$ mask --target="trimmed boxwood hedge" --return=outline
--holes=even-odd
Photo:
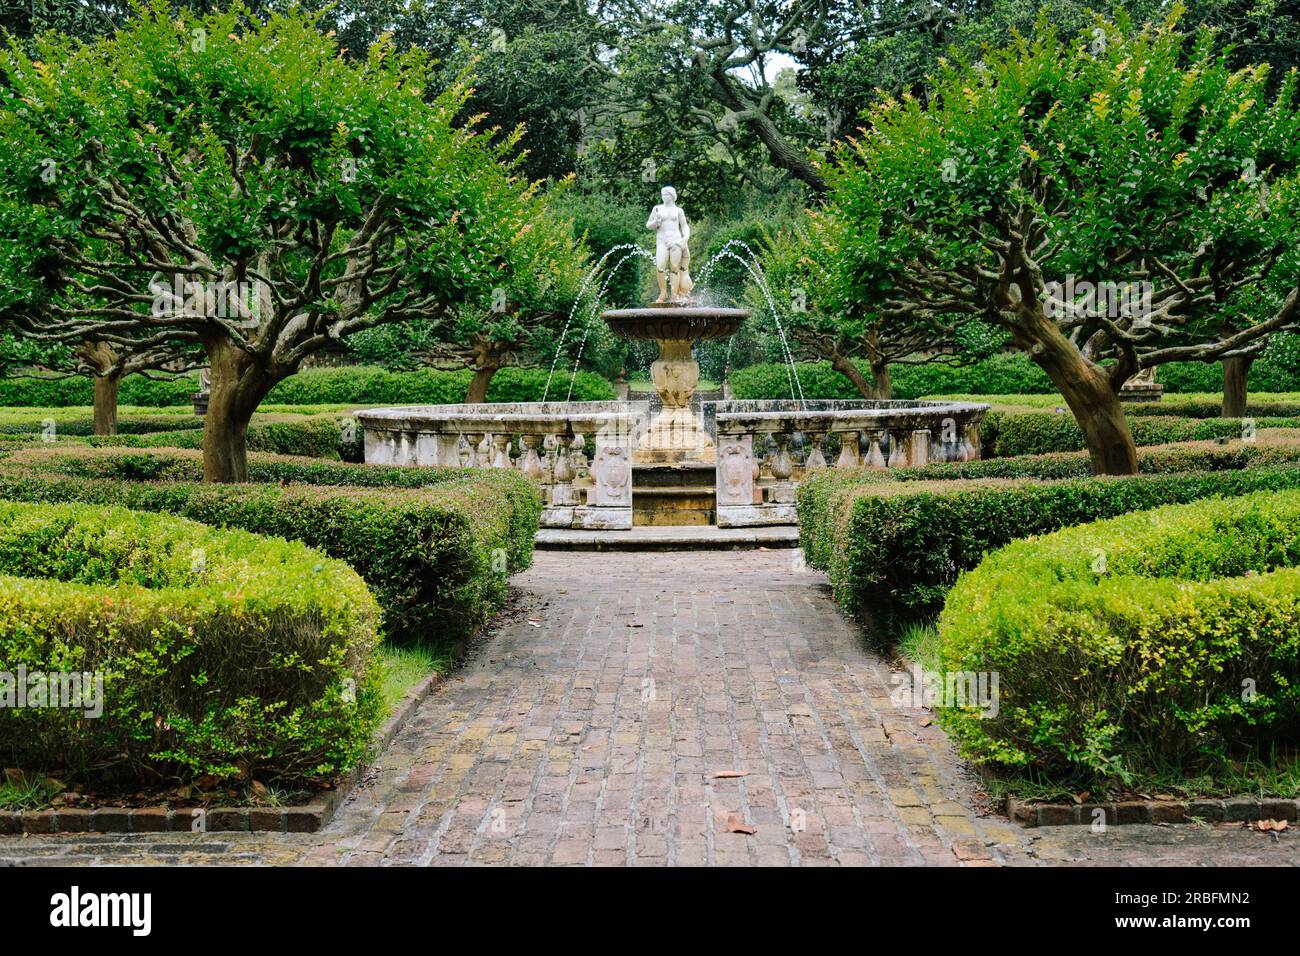
[[[48,423],[52,423],[53,435],[81,437],[94,435],[93,413],[89,410],[78,408],[16,409],[9,408],[0,410],[0,434],[39,434],[46,431]],[[202,430],[203,420],[190,413],[168,413],[118,417],[117,423],[118,433],[124,435],[144,435],[154,433]]]
[[[910,399],[931,395],[1026,395],[1051,394],[1058,391],[1046,374],[1023,353],[1005,352],[968,365],[954,367],[941,363],[922,365],[890,365],[893,398]],[[735,399],[788,399],[792,395],[786,364],[765,363],[731,371],[730,382]],[[1219,363],[1172,363],[1160,367],[1156,377],[1168,393],[1201,392],[1222,392],[1222,369]],[[797,370],[805,398],[854,399],[861,397],[849,379],[824,362],[797,362]],[[1251,390],[1284,392],[1300,389],[1300,378],[1290,369],[1261,358],[1251,369],[1249,385]],[[871,377],[869,365],[862,360],[856,363],[868,381]]]
[[[472,374],[469,370],[444,371],[427,369],[411,372],[390,372],[370,365],[305,369],[275,385],[265,401],[270,404],[435,404],[463,402]],[[0,378],[0,407],[46,407],[87,406],[93,404],[93,383],[89,377],[57,378]],[[124,405],[159,407],[188,405],[199,388],[196,374],[163,381],[130,374],[121,380],[119,400]],[[549,369],[505,368],[495,373],[486,396],[489,402],[541,401]],[[573,387],[574,401],[603,401],[614,399],[613,386],[600,375],[580,370]],[[571,371],[557,371],[551,389],[560,388],[567,394]]]
[[[542,507],[539,487],[513,469],[403,469],[328,463],[249,454],[250,477],[268,480],[266,484],[214,485],[198,482],[202,462],[198,453],[173,450],[82,449],[47,446],[14,450],[0,461],[0,496],[27,501],[89,501],[178,514],[218,526],[238,527],[298,540],[347,562],[367,581],[383,607],[385,635],[392,641],[453,647],[467,640],[505,600],[507,575],[528,566]]]
[[[850,612],[891,627],[899,621],[938,615],[947,593],[962,571],[975,567],[989,551],[1026,536],[1169,503],[1300,487],[1300,466],[1284,465],[1232,471],[1214,471],[1046,481],[991,479],[961,481],[892,481],[878,472],[832,469],[805,479],[796,492],[800,539],[808,564],[827,572],[837,600]]]
[[[1272,429],[1258,433],[1255,441],[1231,441],[1221,444],[1213,441],[1187,442],[1137,448],[1139,473],[1148,474],[1194,471],[1232,470],[1263,464],[1300,464],[1300,430]],[[889,470],[888,477],[897,480],[1012,478],[1058,479],[1092,476],[1091,461],[1086,451],[1078,451],[977,460],[968,462],[935,463],[922,467]]]
[[[1003,413],[990,411],[981,428],[982,451],[986,456],[1005,457],[1082,450],[1085,446],[1083,432],[1070,413],[1045,412]],[[1240,419],[1204,419],[1167,416],[1143,417],[1132,416],[1129,420],[1135,443],[1144,446],[1220,438],[1242,438],[1247,421]],[[1300,418],[1259,418],[1253,420],[1255,429],[1300,427]]]
[[[277,416],[256,417],[245,432],[248,451],[331,459],[359,460],[362,454],[361,425],[352,418],[351,442],[347,442],[343,422],[349,417],[327,414],[281,418]],[[90,437],[85,442],[94,447],[167,448],[201,449],[203,445],[203,430],[198,429]]]
[[[80,700],[81,708],[0,706],[0,758],[4,765],[94,784],[166,784],[211,774],[224,779],[295,784],[324,780],[350,769],[362,756],[381,709],[373,653],[378,642],[379,607],[360,577],[343,562],[331,560],[301,544],[235,530],[217,530],[183,518],[86,505],[37,505],[0,501],[0,658],[16,699],[20,666],[30,687],[33,675],[98,674],[104,697]]]
[[[955,583],[938,626],[941,670],[999,674],[997,714],[960,706],[941,709],[941,718],[968,757],[1004,768],[1030,768],[1060,778],[1130,783],[1136,773],[1188,766],[1207,758],[1221,758],[1253,744],[1282,744],[1296,739],[1300,719],[1300,492],[1288,491],[1160,508],[1017,542],[993,554]]]

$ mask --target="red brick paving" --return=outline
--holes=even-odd
[[[899,710],[890,700],[890,666],[863,645],[860,629],[841,616],[821,575],[804,569],[793,551],[628,554],[537,553],[535,567],[516,578],[523,610],[476,646],[467,665],[421,706],[329,826],[318,834],[80,835],[0,838],[0,863],[283,863],[369,865],[1036,865],[1056,863],[1290,864],[1299,858],[1292,836],[1193,826],[1124,826],[1096,835],[1087,826],[1022,829],[999,816],[980,816],[971,778],[923,712]]]

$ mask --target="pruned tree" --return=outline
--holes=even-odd
[[[855,259],[845,251],[859,238],[855,224],[812,211],[798,226],[771,234],[763,245],[762,266],[769,288],[784,316],[784,330],[798,355],[824,360],[848,379],[865,399],[888,399],[893,396],[890,365],[963,364],[985,358],[993,349],[990,334],[981,334],[980,323],[967,314],[882,308],[888,301],[883,289],[865,301],[856,276],[842,270]],[[751,286],[748,299],[757,310],[766,304],[762,291]],[[858,366],[864,360],[871,372],[868,378]]]
[[[1300,125],[1294,72],[1270,96],[1268,67],[1231,68],[1207,30],[1192,37],[1176,29],[1176,9],[1163,24],[1136,30],[1125,20],[1098,23],[1079,37],[1063,43],[1044,19],[1033,38],[987,54],[982,67],[954,61],[935,75],[927,105],[910,96],[886,100],[872,111],[870,129],[844,150],[832,176],[829,215],[850,226],[854,241],[841,249],[860,302],[892,315],[966,314],[1003,330],[1057,385],[1084,432],[1096,473],[1127,474],[1137,470],[1134,442],[1118,398],[1119,387],[1138,371],[1174,361],[1221,359],[1250,354],[1270,333],[1296,327],[1300,314],[1296,256],[1291,255],[1300,212]]]
[[[240,481],[246,476],[245,430],[255,409],[273,385],[297,371],[305,358],[358,332],[386,323],[439,318],[466,306],[488,309],[503,297],[511,309],[561,313],[576,288],[583,254],[565,224],[545,214],[545,199],[515,173],[520,131],[504,137],[478,123],[455,123],[471,88],[463,81],[432,95],[429,58],[418,51],[398,53],[381,40],[360,60],[345,59],[334,40],[300,12],[250,19],[241,7],[205,16],[172,16],[163,0],[155,0],[113,37],[82,47],[52,36],[38,42],[34,56],[13,45],[0,58],[0,290],[0,315],[32,336],[73,344],[92,340],[139,351],[193,336],[202,345],[212,374],[204,441],[204,471],[208,481]]]

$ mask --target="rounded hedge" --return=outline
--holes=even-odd
[[[1128,782],[1143,771],[1188,767],[1260,741],[1279,742],[1296,737],[1300,680],[1300,490],[1206,500],[1136,513],[1016,542],[988,556],[976,569],[963,575],[949,594],[939,624],[940,661],[944,673],[998,674],[999,695],[995,712],[975,706],[947,706],[940,717],[969,758],[994,766],[1037,770],[1083,782]]]
[[[299,784],[328,779],[352,767],[362,756],[381,709],[373,651],[378,641],[379,607],[360,577],[341,561],[332,560],[301,544],[235,530],[219,530],[182,518],[103,506],[0,503],[0,661],[12,690],[20,667],[29,675],[92,674],[102,678],[101,714],[90,716],[87,708],[0,706],[0,758],[4,764],[95,785],[163,784],[211,775],[229,781]]]

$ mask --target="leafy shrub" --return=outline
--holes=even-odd
[[[1133,417],[1155,417],[1168,416],[1201,419],[1217,418],[1221,416],[1221,400],[1189,400],[1179,396],[1171,396],[1164,401],[1156,403],[1135,403],[1126,406],[1127,414]],[[1247,416],[1255,418],[1289,418],[1300,417],[1300,401],[1268,401],[1264,402],[1250,401],[1247,406]]]
[[[249,455],[250,476],[284,484],[201,485],[201,459],[198,453],[168,450],[73,449],[56,446],[18,449],[0,461],[0,496],[27,501],[81,501],[117,504],[142,510],[171,512],[215,525],[237,527],[298,540],[349,563],[367,581],[383,608],[385,635],[397,642],[455,646],[470,637],[505,599],[507,574],[529,565],[542,504],[537,486],[516,471],[501,469],[396,469]]]
[[[377,367],[308,368],[275,385],[265,401],[269,404],[442,404],[463,402],[472,374],[469,370],[444,371],[429,369],[393,373]],[[45,407],[90,406],[93,402],[93,383],[89,377],[57,378],[0,378],[0,407]],[[130,374],[122,379],[118,401],[125,405],[164,407],[189,405],[198,388],[198,376],[183,376],[167,381]],[[491,402],[541,401],[549,369],[504,368],[494,375],[486,399]],[[574,401],[601,401],[614,399],[613,385],[597,374],[580,370],[573,387]],[[557,370],[552,390],[560,381],[567,392],[570,373]]]
[[[93,415],[90,411],[77,408],[67,409],[11,410],[0,411],[0,434],[33,434],[46,432],[51,422],[55,435],[84,437],[94,435]],[[128,416],[118,418],[118,434],[141,435],[162,432],[202,430],[203,420],[191,414],[150,414],[132,417]]]
[[[389,372],[380,367],[355,367],[307,369],[277,384],[268,395],[266,402],[280,404],[450,404],[464,402],[472,374],[469,370],[445,371],[426,369],[410,372]],[[541,401],[550,370],[538,369],[506,368],[496,372],[490,384],[487,396],[489,402]],[[614,396],[612,385],[600,376],[587,372],[579,372],[574,383],[573,401],[612,400]],[[561,383],[567,392],[569,375],[557,372],[551,392]]]
[[[99,673],[103,680],[102,715],[87,720],[85,708],[0,707],[0,756],[6,765],[99,782],[124,783],[186,781],[209,773],[226,779],[299,782],[324,780],[348,769],[361,757],[380,710],[373,659],[380,610],[359,575],[297,542],[215,529],[181,518],[100,506],[0,503],[0,659],[12,674]]]
[[[957,367],[942,364],[918,365],[891,365],[890,371],[894,399],[913,399],[928,395],[963,394],[1049,394],[1057,391],[1049,378],[1024,355],[1017,353],[999,353],[979,362]],[[788,366],[770,362],[732,371],[730,380],[733,396],[738,399],[782,399],[792,397]],[[833,369],[828,361],[796,364],[800,384],[806,399],[854,399],[862,397],[848,378]],[[860,361],[858,367],[867,379],[871,378],[870,366]]]
[[[1130,782],[1136,772],[1187,765],[1263,740],[1274,743],[1296,738],[1300,691],[1300,492],[1290,491],[1165,507],[1020,541],[994,553],[955,584],[938,625],[941,669],[999,674],[997,714],[982,718],[974,707],[944,708],[941,718],[969,757],[996,766],[1034,769],[1075,779]]]
[[[1230,471],[1212,471],[1050,481],[979,479],[959,482],[891,481],[882,472],[832,469],[805,479],[796,493],[800,538],[808,563],[827,572],[837,600],[850,612],[891,626],[900,620],[934,616],[960,572],[975,567],[987,552],[1022,537],[1169,503],[1300,487],[1300,467],[1283,465]]]
[[[350,443],[344,442],[345,434],[340,417],[330,415],[301,416],[290,420],[256,420],[247,428],[246,438],[248,450],[253,451],[318,458],[358,457],[360,438]],[[203,447],[203,430],[188,429],[182,431],[91,437],[86,441],[94,447],[130,447],[135,448],[164,447],[198,449]],[[354,423],[353,431],[359,436],[361,429],[359,423]]]
[[[1261,432],[1255,442],[1235,441],[1221,445],[1215,442],[1193,442],[1138,448],[1138,470],[1143,474],[1197,471],[1233,470],[1265,464],[1300,464],[1300,433],[1283,430]],[[1011,478],[1058,479],[1092,476],[1091,462],[1085,451],[988,459],[966,462],[935,463],[923,467],[890,470],[889,476],[896,480]]]
[[[997,457],[1031,455],[1080,450],[1085,447],[1082,431],[1073,417],[1067,413],[1035,412],[1001,414],[991,412],[986,416],[987,424],[980,429],[984,455]],[[1237,419],[1204,419],[1157,416],[1153,417],[1131,417],[1129,421],[1136,445],[1145,446],[1220,438],[1231,439],[1244,437],[1245,421]],[[1300,418],[1262,418],[1253,420],[1255,429],[1300,427]]]
[[[93,404],[93,381],[88,375],[67,378],[16,377],[0,379],[0,407],[47,407],[88,406]],[[118,400],[125,405],[156,407],[177,406],[190,404],[192,395],[198,391],[198,379],[196,375],[178,377],[171,379],[156,379],[137,374],[122,377]]]

